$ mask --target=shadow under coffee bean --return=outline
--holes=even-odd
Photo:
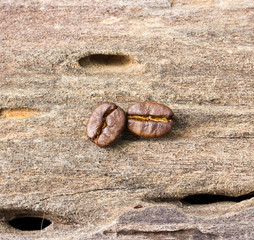
[[[126,115],[124,111],[113,103],[107,102],[108,103],[103,103],[96,107],[90,117],[88,121],[87,130],[87,134],[89,139],[100,147],[105,147],[110,145],[115,142],[115,141],[121,134],[125,126],[126,122]]]
[[[160,137],[170,132],[173,126],[173,122],[172,118],[174,114],[172,110],[166,106],[162,104],[150,102],[140,102],[136,103],[129,108],[127,112],[128,116],[128,129],[132,132],[140,136],[144,137],[155,138]]]

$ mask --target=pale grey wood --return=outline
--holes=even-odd
[[[234,196],[243,195],[254,191],[254,130],[253,126],[254,82],[254,53],[253,1],[212,0],[208,1],[167,0],[127,1],[123,0],[79,1],[7,1],[0,2],[0,73],[0,108],[2,112],[0,120],[0,239],[62,239],[85,239],[89,237],[97,239],[187,239],[247,239],[253,239],[253,198],[237,203],[217,203],[206,205],[181,205],[178,200],[186,196],[201,193]],[[85,134],[86,123],[94,107],[103,101],[113,101],[125,110],[136,101],[155,101],[171,107],[175,113],[175,127],[171,134],[160,139],[142,139],[125,131],[118,143],[108,149],[101,149],[89,142]],[[43,217],[53,220],[53,225],[40,232],[24,232],[13,229],[7,223],[12,217],[23,215]],[[119,66],[80,66],[77,60],[90,54],[124,54],[132,59],[130,64]],[[149,201],[167,197],[168,202]],[[133,208],[138,204],[144,206],[138,210]],[[34,116],[22,118],[31,112]],[[18,112],[7,112],[14,108]]]

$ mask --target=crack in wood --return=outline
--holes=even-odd
[[[86,191],[83,191],[72,193],[58,194],[60,195],[51,196],[44,198],[40,200],[33,204],[35,204],[35,205],[47,200],[51,198],[64,197],[69,196],[73,196],[81,194],[84,194],[92,192],[105,191],[117,191],[122,190],[127,191],[125,190],[132,191],[143,189],[147,189],[144,187],[139,187],[137,188],[108,188],[94,189]],[[81,200],[83,197],[80,199]]]
[[[174,7],[175,3],[175,1],[173,0],[168,0],[168,1],[170,5],[170,7]]]
[[[194,228],[196,229],[184,229],[168,231],[169,230],[159,231],[149,231],[129,230],[122,230],[115,232],[111,231],[111,230],[103,232],[104,235],[109,236],[116,235],[117,237],[124,236],[141,236],[156,239],[159,237],[177,237],[183,239],[183,237],[193,237],[203,239],[217,239],[218,237],[217,235],[209,233],[204,233],[200,231],[201,230]]]
[[[181,204],[191,204],[195,205],[200,204],[209,204],[221,202],[241,202],[249,199],[254,198],[254,192],[250,192],[250,193],[244,195],[236,196],[238,197],[232,196],[223,195],[207,194],[200,194],[190,195],[183,198],[176,198],[164,197],[150,198],[146,198],[142,200],[148,202],[161,203],[179,201],[180,201]]]

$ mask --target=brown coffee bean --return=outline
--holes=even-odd
[[[140,102],[136,103],[129,108],[127,112],[128,116],[128,129],[132,132],[140,136],[144,137],[148,137],[152,138],[159,137],[168,133],[172,130],[173,122],[172,118],[174,114],[172,110],[166,106],[162,104],[155,103],[149,102]]]
[[[124,111],[113,103],[110,103],[106,102],[108,103],[103,103],[96,107],[92,114],[91,115],[88,121],[87,130],[87,134],[89,139],[100,147],[105,147],[112,144],[121,134],[125,126],[126,122],[126,115]]]

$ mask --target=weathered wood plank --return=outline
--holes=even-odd
[[[198,194],[218,194],[232,196],[244,195],[254,191],[254,129],[253,125],[254,101],[254,34],[254,5],[252,1],[214,1],[157,0],[141,1],[64,1],[58,2],[50,0],[36,1],[1,1],[0,6],[0,73],[0,239],[84,239],[89,236],[94,239],[185,239],[193,237],[198,239],[253,239],[254,198],[237,203],[221,202],[205,205],[181,204],[180,200],[186,196]],[[95,105],[105,101],[115,102],[125,110],[136,101],[153,101],[162,103],[172,108],[175,113],[175,126],[171,135],[158,139],[142,139],[126,131],[118,143],[108,149],[100,149],[89,141],[85,135],[86,122]],[[39,216],[51,219],[54,224],[39,232],[24,232],[13,229],[6,222],[19,215]],[[90,54],[122,54],[131,58],[133,63],[115,66],[79,65],[79,59]],[[134,209],[138,204],[142,205],[142,209]]]

